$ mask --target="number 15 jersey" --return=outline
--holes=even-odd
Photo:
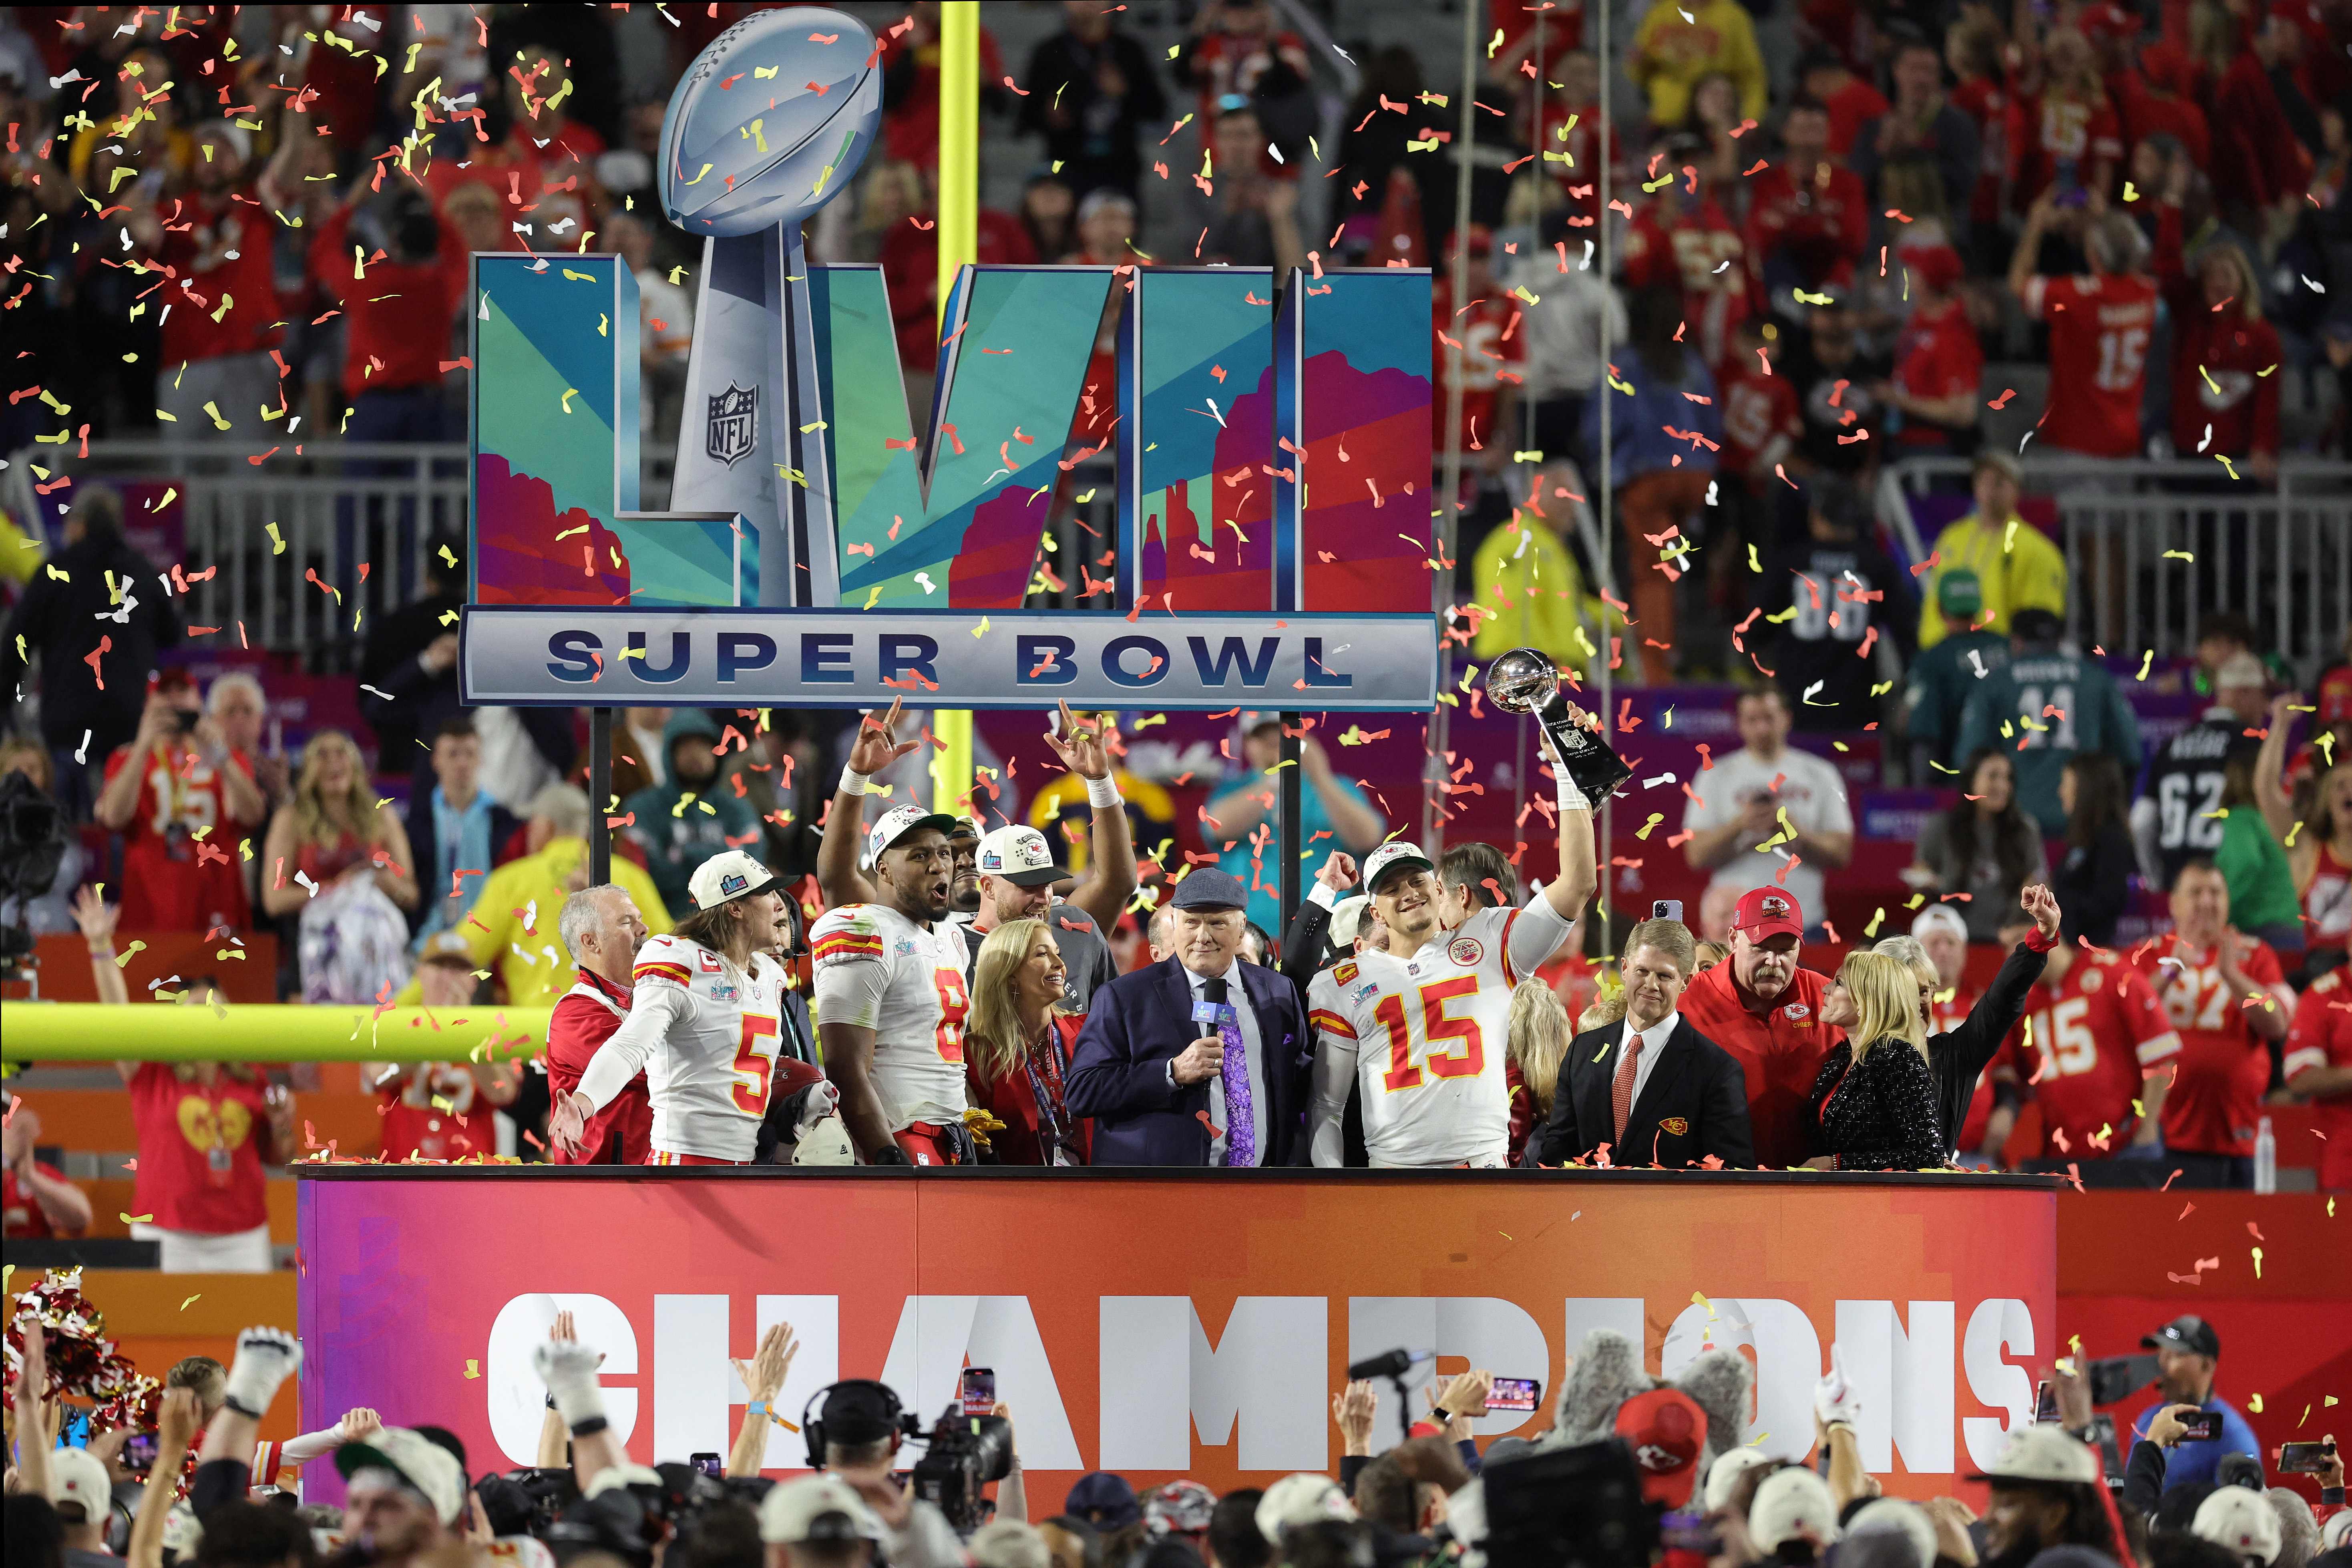
[[[1370,950],[1318,973],[1308,988],[1309,1023],[1317,1037],[1310,1146],[1314,1164],[1335,1167],[1342,1163],[1341,1120],[1350,1082],[1360,1093],[1367,1152],[1373,1166],[1501,1165],[1507,1159],[1510,1122],[1506,1050],[1512,990],[1556,950],[1571,927],[1540,894],[1524,908],[1483,910],[1408,957]]]
[[[814,1010],[818,1025],[843,1024],[875,1030],[872,1073],[875,1089],[894,1132],[917,1123],[961,1124],[965,1111],[964,1026],[970,1002],[965,973],[969,949],[959,929],[944,921],[922,926],[885,904],[847,905],[826,912],[812,929]]]

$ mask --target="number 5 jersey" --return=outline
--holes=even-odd
[[[755,954],[748,973],[719,953],[686,938],[662,934],[647,940],[635,957],[630,1012],[583,1072],[579,1087],[598,1110],[616,1097],[642,1068],[646,1074],[652,1111],[651,1147],[656,1153],[689,1154],[745,1164],[755,1159],[759,1129],[767,1108],[772,1069],[778,1052],[784,969],[767,954]]]
[[[814,1006],[818,1025],[839,1024],[874,1029],[873,1082],[894,1133],[917,1123],[961,1124],[965,1110],[964,1021],[970,1005],[965,970],[969,949],[959,930],[944,921],[921,925],[887,905],[865,904],[840,907],[824,914],[810,931],[814,957]]]

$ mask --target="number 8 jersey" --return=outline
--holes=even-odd
[[[1442,931],[1410,958],[1371,950],[1320,972],[1308,987],[1309,1023],[1317,1037],[1309,1144],[1315,1165],[1342,1164],[1341,1119],[1351,1079],[1360,1096],[1368,1156],[1375,1167],[1500,1166],[1507,1161],[1509,1121],[1505,1052],[1512,990],[1559,947],[1571,925],[1540,894],[1523,909],[1485,909],[1451,931]]]
[[[632,1005],[626,1017],[590,1062],[578,1088],[601,1110],[644,1068],[653,1117],[650,1144],[656,1154],[688,1154],[740,1163],[755,1159],[759,1129],[766,1112],[772,1065],[778,1053],[783,970],[772,958],[755,953],[749,972],[690,939],[661,934],[642,944],[634,964]]]
[[[813,926],[814,1008],[818,1025],[841,1024],[874,1029],[873,1083],[894,1133],[917,1123],[961,1124],[965,1110],[964,1023],[970,1002],[964,969],[969,949],[959,930],[946,922],[920,925],[887,905],[848,905],[830,910]]]

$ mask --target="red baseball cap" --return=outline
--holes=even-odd
[[[1732,929],[1758,941],[1784,933],[1802,938],[1804,928],[1801,908],[1794,897],[1777,886],[1751,889],[1741,897],[1737,905]]]
[[[160,671],[152,676],[148,683],[148,693],[152,695],[197,690],[196,682],[185,668],[173,667]]]
[[[1900,252],[1900,258],[1924,288],[1941,293],[1949,292],[1963,274],[1963,262],[1958,251],[1948,245],[1908,247]]]
[[[2077,11],[2075,25],[2087,37],[2095,39],[2103,36],[2125,39],[2135,37],[2140,30],[2139,21],[2114,0],[2097,0]]]
[[[1703,1409],[1686,1394],[1670,1388],[1654,1390],[1628,1398],[1621,1406],[1613,1426],[1631,1448],[1642,1475],[1644,1498],[1674,1510],[1687,1505],[1698,1475],[1697,1460],[1705,1440],[1706,1422]]]

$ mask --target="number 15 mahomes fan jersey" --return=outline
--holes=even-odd
[[[579,1088],[600,1110],[643,1068],[652,1108],[651,1146],[655,1152],[748,1163],[756,1157],[758,1131],[767,1108],[772,1066],[778,1052],[783,970],[766,954],[754,955],[748,973],[722,955],[686,938],[665,934],[648,939],[635,957],[631,1010],[583,1073]]]
[[[944,921],[922,926],[885,904],[838,907],[824,915],[812,929],[814,1009],[818,1025],[841,1024],[874,1029],[873,1082],[893,1132],[918,1123],[961,1124],[965,1110],[964,1021],[970,1005],[966,977],[967,944],[959,929]]]
[[[1506,1051],[1511,991],[1556,951],[1572,926],[1539,894],[1522,909],[1483,910],[1451,931],[1442,931],[1410,958],[1371,950],[1318,973],[1308,988],[1309,1023],[1318,1035],[1309,1122],[1313,1163],[1320,1167],[1341,1164],[1341,1119],[1351,1079],[1360,1096],[1367,1153],[1373,1166],[1501,1165],[1507,1159],[1510,1123]]]

